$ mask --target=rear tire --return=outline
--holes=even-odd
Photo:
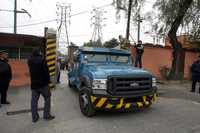
[[[83,114],[84,115],[88,117],[90,117],[94,116],[96,111],[91,101],[91,97],[89,96],[91,96],[88,89],[85,87],[83,87],[79,92],[79,101],[80,109]]]

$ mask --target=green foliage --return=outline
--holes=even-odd
[[[119,45],[119,43],[117,39],[113,38],[110,40],[105,42],[103,46],[107,48],[113,48]]]
[[[116,18],[119,19],[121,18],[120,11],[124,11],[126,14],[127,17],[128,15],[128,7],[130,0],[113,0],[113,4],[116,8]],[[131,0],[133,1],[132,4],[132,8],[131,15],[133,19],[131,20],[136,23],[136,19],[134,18],[137,18],[138,14],[138,10],[140,10],[140,8],[144,5],[145,1],[146,0]]]
[[[94,41],[90,40],[89,42],[86,42],[82,45],[85,47],[102,47],[102,42],[100,40]]]
[[[86,42],[82,45],[85,47],[92,47],[93,45],[92,46],[92,41],[91,40],[88,42]]]

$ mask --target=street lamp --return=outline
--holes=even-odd
[[[31,14],[26,10],[22,8],[21,11],[17,11],[17,13],[26,13],[31,19]]]
[[[26,13],[31,19],[31,17],[30,13],[26,12],[28,11],[22,8],[19,12],[19,10],[17,10],[17,0],[15,0],[14,7],[14,34],[18,33],[17,32],[17,13]]]
[[[31,19],[31,14],[26,10],[22,8],[21,10],[12,10],[4,9],[0,9],[0,11],[10,12],[14,12],[14,32],[16,35],[17,29],[17,13],[23,13],[27,14]]]

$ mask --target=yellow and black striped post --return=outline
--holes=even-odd
[[[55,87],[56,71],[56,50],[57,52],[56,47],[57,49],[56,44],[56,36],[52,38],[51,36],[51,39],[48,35],[48,29],[46,32],[46,42],[45,55],[47,63],[48,69],[49,69],[49,73],[51,81],[51,84],[49,84],[49,88],[52,89],[56,88]]]
[[[46,48],[46,57],[47,65],[49,70],[49,74],[51,78],[51,80],[55,80],[56,70],[56,39],[47,39]],[[53,83],[49,84],[50,89],[53,89],[55,87],[54,83],[56,82],[54,81],[50,81]]]

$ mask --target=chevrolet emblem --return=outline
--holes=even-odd
[[[133,87],[138,87],[139,85],[139,83],[131,83],[130,86]]]

